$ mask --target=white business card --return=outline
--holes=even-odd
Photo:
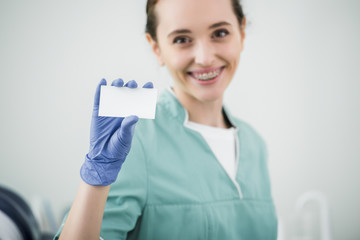
[[[157,99],[157,89],[151,88],[131,88],[125,87],[105,86],[101,86],[100,98],[99,109],[99,116],[116,117],[124,117],[132,115],[136,115],[140,118],[151,119],[155,118],[156,105]]]

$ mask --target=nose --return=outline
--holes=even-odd
[[[204,66],[210,66],[214,63],[215,57],[215,52],[214,48],[211,43],[210,43],[207,41],[198,41],[195,46],[194,49],[194,53],[195,63]]]

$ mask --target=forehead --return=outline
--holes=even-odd
[[[208,27],[215,23],[225,21],[233,24],[237,24],[237,19],[232,9],[231,0],[159,0],[155,9],[158,20],[158,28],[164,30],[173,30],[179,28],[184,28],[188,29]]]

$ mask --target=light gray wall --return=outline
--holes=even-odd
[[[358,174],[360,155],[360,94],[359,70],[360,36],[360,5],[359,1],[313,0],[245,0],[244,6],[249,22],[244,50],[238,72],[227,92],[226,103],[235,115],[251,123],[262,135],[268,143],[269,155],[269,165],[273,187],[273,193],[279,215],[284,224],[287,240],[294,234],[294,209],[296,200],[304,191],[319,190],[328,196],[334,239],[360,239],[360,206],[359,179]],[[102,77],[112,80],[118,77],[128,80],[135,79],[139,82],[153,81],[160,90],[168,86],[170,79],[165,69],[159,68],[145,40],[143,32],[145,21],[145,1],[98,1],[0,0],[0,109],[1,113],[0,136],[0,182],[18,191],[28,200],[36,196],[48,197],[59,217],[63,208],[73,201],[79,182],[79,170],[88,148],[90,118],[94,89]]]

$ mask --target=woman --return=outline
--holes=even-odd
[[[138,117],[132,116],[124,119],[114,118],[101,118],[97,116],[99,87],[96,92],[91,132],[90,150],[81,169],[82,182],[74,203],[60,235],[61,239],[110,239],[276,239],[277,220],[271,195],[264,142],[250,126],[232,116],[223,106],[223,94],[233,77],[238,64],[244,41],[246,21],[238,0],[149,0],[147,4],[147,21],[146,36],[160,65],[166,65],[174,80],[174,86],[163,93],[159,98],[155,120],[141,120],[133,130]],[[124,82],[117,80],[112,84],[121,87]],[[137,87],[134,81],[127,83],[127,87]],[[117,175],[126,157],[121,173]],[[104,79],[99,85],[105,85]],[[143,87],[152,87],[150,83]]]

